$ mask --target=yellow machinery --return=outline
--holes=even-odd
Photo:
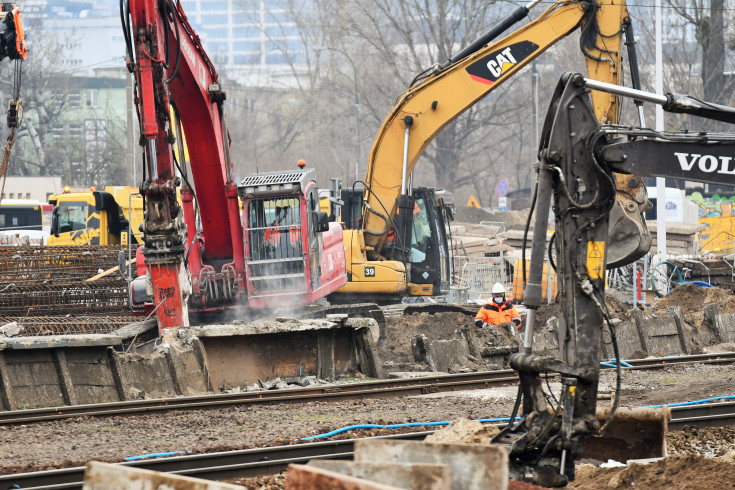
[[[138,243],[135,234],[143,220],[143,203],[138,188],[125,186],[106,186],[104,191],[72,192],[49,196],[49,203],[54,205],[52,216],[51,233],[47,241],[47,245],[105,245]]]
[[[449,263],[438,256],[447,251],[439,233],[435,233],[423,250],[432,249],[436,260],[417,267],[413,259],[417,221],[430,224],[435,229],[441,227],[439,211],[441,203],[417,196],[411,187],[410,178],[417,160],[431,141],[444,127],[551,46],[577,29],[581,30],[580,48],[586,59],[589,78],[615,84],[621,80],[623,39],[624,32],[628,38],[634,84],[638,80],[629,15],[624,1],[599,0],[579,1],[556,1],[538,18],[496,42],[491,41],[513,24],[527,16],[530,9],[541,1],[535,0],[526,6],[521,7],[472,44],[400,95],[394,107],[381,126],[370,153],[364,195],[354,196],[342,189],[342,220],[345,224],[344,243],[347,250],[348,283],[337,292],[349,296],[370,294],[387,297],[410,294],[440,294],[448,281],[448,271],[439,270]],[[608,265],[613,267],[629,262],[645,254],[650,246],[651,238],[642,215],[648,203],[645,187],[638,177],[616,175],[618,191],[611,217]],[[619,108],[617,96],[592,90],[595,113],[601,123],[617,123]],[[416,205],[423,201],[420,212],[434,208],[435,218],[416,216]]]

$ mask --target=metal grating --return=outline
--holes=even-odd
[[[20,316],[58,314],[120,313],[127,313],[129,309],[128,288],[127,283],[121,279],[107,279],[88,283],[80,282],[49,283],[43,281],[10,283],[0,288],[0,311],[6,316]]]
[[[73,279],[86,279],[94,276],[100,272],[116,266],[118,262],[118,252],[123,250],[122,246],[90,246],[86,247],[60,246],[20,246],[18,247],[0,247],[0,284],[15,283],[29,281],[35,283],[39,281],[53,282],[66,281]],[[134,274],[137,269],[133,268]]]
[[[314,169],[305,169],[305,170],[278,172],[269,172],[253,174],[244,177],[238,187],[253,187],[266,185],[297,184],[302,185],[310,180],[315,180],[315,173]]]
[[[140,320],[140,318],[124,314],[114,315],[74,315],[70,314],[55,316],[34,316],[14,317],[4,316],[0,317],[0,325],[15,322],[24,329],[19,335],[26,336],[39,336],[81,334],[107,334],[127,325]]]

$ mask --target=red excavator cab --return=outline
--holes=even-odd
[[[346,267],[341,225],[335,222],[329,223],[327,213],[320,211],[318,191],[314,169],[301,168],[293,171],[259,173],[246,176],[238,186],[239,195],[243,202],[242,220],[243,224],[248,301],[251,308],[272,308],[311,303],[334,291],[346,283]]]

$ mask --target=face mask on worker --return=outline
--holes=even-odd
[[[494,295],[493,297],[493,301],[497,304],[499,305],[503,303],[504,299],[503,295]]]

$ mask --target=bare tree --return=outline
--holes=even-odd
[[[468,0],[417,1],[397,2],[382,0],[318,1],[315,8],[306,8],[314,2],[291,0],[289,22],[296,23],[301,50],[293,53],[293,45],[278,39],[280,32],[271,25],[263,33],[271,49],[281,52],[298,82],[289,107],[291,115],[305,115],[292,135],[271,133],[276,143],[265,146],[314,156],[319,162],[319,167],[328,169],[331,176],[354,176],[350,168],[358,149],[360,169],[364,173],[370,145],[399,94],[409,87],[416,75],[438,63],[442,63],[481,34],[502,12],[492,2]],[[433,168],[434,172],[418,172],[414,174],[415,183],[437,185],[456,191],[458,181],[482,171],[494,180],[514,167],[516,158],[511,163],[500,154],[493,155],[493,146],[498,146],[496,137],[506,133],[503,118],[518,118],[520,108],[524,107],[525,96],[491,98],[476,105],[441,131],[426,151],[418,165]],[[272,129],[276,127],[278,105],[265,107],[257,100],[257,111],[272,112]],[[263,133],[263,125],[242,124],[252,134]],[[513,90],[510,82],[503,91]],[[359,106],[355,107],[354,101],[359,98]]]
[[[681,18],[694,26],[695,32],[695,39],[701,50],[701,66],[700,73],[704,99],[713,102],[728,102],[727,98],[723,92],[725,85],[724,69],[725,65],[725,18],[727,14],[724,0],[696,0],[692,1],[674,0],[667,0],[667,2]]]

